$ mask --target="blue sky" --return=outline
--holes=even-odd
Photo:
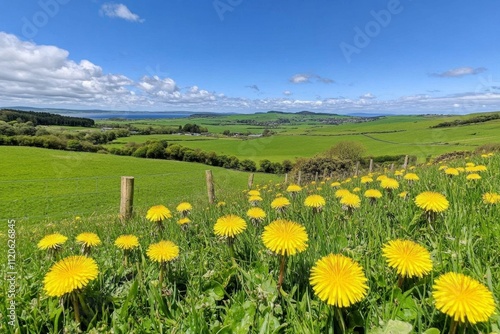
[[[93,0],[32,0],[0,2],[0,106],[20,106],[149,111],[193,111],[250,112],[271,110],[332,112],[342,114],[355,112],[398,113],[464,113],[500,110],[500,25],[498,18],[500,3],[494,0],[477,2],[465,1],[396,0],[355,2],[346,0],[286,1],[254,0],[153,0],[112,2]]]

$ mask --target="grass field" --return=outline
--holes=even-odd
[[[138,209],[144,209],[152,203],[158,202],[173,204],[186,198],[196,202],[206,203],[205,170],[212,169],[218,197],[223,200],[227,194],[227,190],[236,187],[241,188],[247,184],[249,174],[220,168],[213,168],[205,165],[172,161],[144,159],[89,153],[82,153],[23,147],[0,146],[0,169],[2,173],[0,180],[0,219],[31,217],[30,219],[59,218],[118,212],[120,193],[120,176],[135,176],[135,203]],[[266,182],[270,180],[278,180],[278,176],[266,174],[256,174],[255,182]]]
[[[293,160],[299,157],[308,157],[323,152],[339,141],[358,141],[366,147],[365,155],[372,156],[402,154],[416,155],[421,163],[427,158],[454,151],[471,151],[480,145],[499,140],[500,120],[491,121],[486,123],[444,128],[429,128],[444,121],[452,121],[466,117],[434,116],[391,116],[372,121],[360,123],[348,123],[340,125],[328,125],[312,120],[301,122],[296,119],[290,124],[282,124],[275,130],[277,134],[271,137],[247,139],[180,136],[176,135],[134,136],[118,139],[106,147],[121,146],[128,142],[140,143],[148,140],[159,139],[175,142],[187,147],[229,155],[234,155],[241,159],[250,159],[257,162],[263,159],[280,162],[286,159]],[[244,118],[256,119],[255,115],[247,116],[226,116],[213,119],[194,119],[150,121],[154,124],[173,124],[180,125],[190,121],[208,127],[209,132],[220,133],[224,130],[237,131],[256,130],[253,126],[234,125],[235,119]],[[263,128],[256,133],[262,133]]]
[[[476,301],[473,291],[464,301],[480,308],[485,318],[476,324],[458,323],[459,333],[497,333],[500,329],[499,303],[500,287],[500,226],[498,222],[500,203],[490,204],[482,199],[486,192],[499,193],[500,155],[447,162],[447,166],[464,168],[469,162],[484,165],[480,180],[467,180],[465,171],[456,176],[449,176],[437,165],[420,167],[412,170],[421,180],[410,182],[401,175],[387,174],[398,180],[398,190],[385,191],[377,180],[362,184],[360,178],[345,179],[340,186],[359,196],[360,205],[347,210],[335,196],[338,188],[330,186],[331,180],[306,185],[294,196],[284,186],[274,182],[256,187],[263,199],[257,204],[267,215],[262,221],[253,223],[246,213],[252,206],[247,198],[245,177],[228,179],[226,205],[207,207],[206,203],[193,201],[192,195],[179,196],[176,202],[169,194],[174,188],[165,189],[165,197],[159,202],[155,198],[148,205],[166,204],[174,217],[164,220],[165,230],[159,230],[145,216],[145,211],[127,223],[121,223],[116,216],[100,212],[77,220],[72,215],[62,219],[43,220],[29,225],[17,220],[14,227],[17,247],[15,296],[16,314],[14,325],[10,326],[7,306],[0,302],[0,333],[51,333],[78,332],[78,328],[87,333],[291,333],[422,333],[431,334],[448,333],[454,322],[437,307],[433,286],[439,277],[452,272],[464,274],[480,283],[491,297],[494,307],[477,306],[487,298]],[[192,165],[98,155],[80,155],[63,152],[0,147],[2,156],[11,157],[10,169],[17,167],[23,179],[32,180],[37,173],[53,177],[59,175],[53,161],[66,161],[66,174],[114,176],[149,171],[159,172],[166,166],[178,166],[178,174]],[[309,278],[318,260],[331,253],[344,255],[359,264],[366,279],[366,291],[357,302],[351,301],[348,307],[330,307],[314,291]],[[82,232],[96,232],[102,243],[91,250],[89,256],[97,262],[98,274],[83,288],[59,298],[49,296],[45,288],[44,278],[56,261],[80,253],[81,245],[74,240]],[[381,252],[385,244],[396,239],[412,240],[427,249],[433,267],[420,277],[400,278],[394,268],[390,268]],[[263,243],[262,235],[268,225],[277,219],[287,219],[302,225],[308,235],[307,246],[284,262]],[[219,217],[234,214],[244,218],[247,227],[231,241],[214,233],[214,226]],[[159,240],[170,240],[179,246],[179,257],[163,266],[153,261],[146,250]],[[439,214],[427,214],[415,204],[415,197],[425,191],[436,191],[444,196],[450,205]],[[64,234],[69,239],[54,256],[36,246],[44,236],[55,232]],[[140,239],[138,248],[130,252],[125,263],[124,252],[114,245],[116,237],[132,233]],[[174,208],[182,199],[194,205],[188,216],[192,222],[182,227],[175,222],[182,216]],[[305,205],[307,197],[312,194],[323,196],[325,202],[319,211]],[[282,211],[273,209],[271,203],[278,196],[286,196],[291,204]],[[379,189],[383,196],[372,203],[364,194],[367,189]],[[34,168],[20,162],[20,152],[33,157]],[[285,263],[282,290],[277,289],[281,263]],[[0,299],[7,300],[8,282],[4,279]],[[7,245],[8,234],[0,230],[0,244]],[[354,284],[356,278],[338,280],[348,285]],[[57,188],[46,189],[46,196],[57,192]],[[204,184],[200,179],[198,190],[204,193]],[[78,308],[80,324],[74,321]],[[407,198],[397,195],[407,190]],[[6,271],[6,264],[2,262],[2,271]]]

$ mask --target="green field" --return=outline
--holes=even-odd
[[[448,176],[438,165],[420,166],[412,170],[421,180],[411,182],[392,173],[386,175],[398,179],[398,188],[392,191],[384,190],[379,182],[361,183],[360,177],[344,180],[342,187],[359,196],[359,205],[347,210],[330,184],[331,180],[305,185],[295,196],[288,192],[285,185],[273,182],[258,186],[262,199],[257,205],[267,214],[262,221],[252,222],[246,211],[253,206],[246,197],[246,174],[214,169],[216,179],[226,178],[219,187],[226,191],[225,206],[210,206],[196,197],[205,193],[202,174],[205,166],[93,154],[72,153],[17,147],[0,147],[0,153],[11,162],[2,159],[2,180],[20,179],[18,188],[2,187],[2,212],[13,204],[4,202],[13,196],[66,197],[86,187],[86,180],[110,178],[109,190],[116,188],[120,175],[136,174],[138,184],[142,176],[169,171],[173,177],[161,185],[156,177],[143,186],[148,193],[162,189],[161,197],[145,198],[138,216],[124,223],[103,208],[77,220],[72,212],[63,218],[49,218],[28,222],[22,218],[13,225],[17,246],[15,297],[6,297],[10,284],[5,279],[0,289],[0,300],[14,300],[16,304],[14,325],[9,325],[7,303],[0,302],[0,332],[6,333],[89,333],[198,333],[245,334],[249,333],[320,334],[324,333],[429,334],[449,333],[454,324],[444,310],[437,305],[434,285],[439,278],[452,273],[460,273],[476,281],[484,289],[479,300],[475,296],[478,290],[467,291],[468,286],[456,287],[457,300],[481,309],[482,319],[476,323],[459,323],[457,333],[498,333],[500,329],[499,305],[500,283],[499,251],[500,237],[500,196],[495,204],[484,200],[486,192],[499,194],[500,155],[496,154],[490,157],[475,156],[468,160],[447,161],[448,166],[464,168],[468,162],[483,165],[479,180],[467,180],[465,171],[456,176]],[[349,301],[349,307],[329,306],[314,290],[309,278],[318,261],[329,254],[341,254],[359,265],[366,280],[366,288],[356,301]],[[96,261],[98,272],[84,287],[60,298],[48,295],[44,279],[55,262],[80,253],[81,245],[75,240],[81,232],[95,232],[102,243],[92,248],[89,256]],[[431,264],[420,276],[402,278],[388,263],[381,249],[396,239],[410,240],[423,247]],[[268,226],[277,219],[287,219],[303,226],[308,236],[306,247],[284,258],[271,250],[261,237]],[[214,227],[219,218],[229,214],[238,215],[246,221],[246,228],[232,239],[214,234]],[[169,240],[179,246],[179,256],[162,266],[153,261],[147,250],[160,240]],[[429,214],[416,205],[415,198],[424,191],[434,191],[445,197],[448,204],[440,213]],[[167,204],[173,216],[164,220],[163,231],[145,217],[147,207],[160,203]],[[36,246],[43,237],[58,232],[69,238],[55,255]],[[115,239],[124,234],[133,234],[139,238],[139,246],[125,257],[123,251],[114,245]],[[193,204],[188,225],[181,227],[176,222],[182,215],[174,209],[181,199]],[[329,284],[344,284],[336,290],[345,295],[359,278],[345,273],[337,279],[329,279]],[[13,215],[17,217],[28,210],[38,210],[46,204],[27,200]],[[325,201],[320,210],[307,206],[307,199],[310,194],[320,195]],[[273,209],[271,204],[277,196],[286,196],[291,204],[282,211]],[[382,197],[373,202],[364,196],[366,189],[379,189]],[[416,269],[421,263],[402,251],[400,257]],[[181,175],[192,177],[196,183],[191,189],[182,188],[186,181]],[[10,237],[4,229],[0,233],[2,252]],[[56,179],[63,176],[76,176],[82,183],[72,183],[71,179]],[[34,180],[46,182],[45,189],[37,189]],[[70,271],[59,279],[79,278]],[[284,278],[281,289],[276,289],[281,271]],[[105,201],[97,189],[92,197]],[[293,238],[294,233],[274,237]],[[56,204],[64,210],[66,203],[62,201]],[[6,263],[1,262],[2,271],[8,271]],[[403,191],[408,191],[406,198],[398,195]],[[484,306],[487,297],[493,306]],[[265,181],[265,176],[257,175],[258,180]],[[75,322],[77,308],[80,323]],[[50,180],[60,180],[54,187]],[[453,302],[454,294],[445,296]],[[286,247],[294,248],[295,241]],[[77,293],[77,301],[70,299]]]
[[[228,189],[237,188],[243,189],[247,183],[249,174],[221,168],[215,168],[200,164],[160,160],[143,159],[91,153],[82,153],[41,149],[37,148],[0,146],[0,169],[2,173],[0,180],[0,219],[8,219],[29,217],[30,221],[47,218],[68,218],[76,216],[87,216],[106,213],[119,213],[120,176],[135,176],[135,203],[138,210],[144,210],[153,203],[173,205],[187,198],[194,202],[206,203],[207,199],[205,181],[205,170],[209,169],[213,171],[217,196],[223,201],[227,195]],[[278,176],[267,174],[256,174],[254,182],[266,182],[270,180],[278,180]]]
[[[142,136],[132,136],[125,138],[120,138],[105,147],[120,147],[129,142],[141,143],[150,140],[165,139],[193,149],[199,148],[205,151],[213,151],[219,154],[234,155],[241,159],[250,159],[257,162],[263,159],[280,162],[285,159],[294,160],[299,157],[311,157],[326,150],[340,141],[358,141],[366,147],[365,156],[373,156],[402,154],[415,155],[421,163],[427,158],[454,151],[471,151],[481,145],[500,140],[500,119],[479,124],[442,128],[429,128],[439,123],[463,119],[469,116],[392,116],[361,123],[347,123],[339,125],[323,124],[313,119],[306,118],[302,121],[296,116],[290,124],[281,124],[273,129],[277,134],[270,137],[243,139],[239,138],[217,137],[166,135]],[[201,118],[148,121],[157,125],[180,125],[188,122],[200,124],[207,127],[210,133],[220,133],[224,130],[262,132],[265,127],[256,130],[254,126],[235,125],[235,120],[244,118],[268,120],[277,115],[262,114],[264,115],[230,116],[223,116],[207,119]],[[131,124],[143,124],[137,120]]]

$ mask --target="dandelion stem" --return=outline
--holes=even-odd
[[[161,290],[163,286],[164,274],[165,265],[163,261],[160,265],[160,267],[159,282],[160,290]]]
[[[285,265],[286,257],[285,255],[280,255],[280,269],[278,283],[277,287],[279,291],[281,288],[284,278]]]
[[[228,240],[229,250],[233,266],[237,266],[235,258],[234,245],[234,239],[233,237],[229,237]]]
[[[402,288],[404,281],[404,277],[400,275],[398,275],[398,280],[397,284],[398,288],[402,289]]]
[[[75,319],[76,322],[78,323],[82,322],[80,320],[80,312],[79,308],[78,299],[76,293],[77,292],[75,292],[71,294],[71,297],[74,311]]]
[[[343,318],[342,309],[337,307],[334,307],[334,311],[338,311],[336,313],[336,315],[338,319],[339,325],[340,323],[341,330],[343,334],[346,333],[346,328],[345,323]]]
[[[455,334],[458,327],[458,322],[453,319],[452,318],[452,322],[451,322],[449,334]]]

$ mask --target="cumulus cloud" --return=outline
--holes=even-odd
[[[144,19],[141,19],[139,15],[133,13],[128,9],[126,5],[122,4],[106,3],[101,6],[100,10],[100,14],[106,16],[113,18],[120,18],[128,21],[135,22],[144,22]]]
[[[499,83],[491,78],[482,82],[476,91],[450,95],[426,94],[409,95],[389,100],[381,100],[369,92],[355,98],[336,96],[309,98],[301,98],[286,89],[281,97],[252,99],[243,97],[229,97],[220,92],[213,92],[195,85],[181,86],[172,78],[165,75],[145,75],[135,81],[120,73],[106,73],[102,67],[86,59],[78,60],[70,59],[68,51],[51,45],[38,45],[34,43],[19,40],[16,36],[0,32],[0,107],[21,105],[38,107],[91,108],[114,110],[182,110],[205,111],[261,111],[274,110],[295,111],[308,110],[320,112],[348,113],[357,111],[370,112],[445,113],[449,112],[464,113],[479,111],[500,109],[500,98]],[[318,80],[317,76],[308,75],[303,79],[297,76],[297,80]]]
[[[479,67],[475,68],[471,67],[458,67],[460,68],[455,68],[450,70],[438,73],[433,73],[429,75],[431,76],[445,78],[462,77],[468,75],[474,75],[482,73],[486,71],[487,69],[483,67]]]
[[[367,99],[369,100],[374,99],[377,97],[371,93],[366,93],[362,95],[358,98],[363,99]]]
[[[290,78],[289,77],[289,82],[296,84],[305,83],[311,83],[313,79],[317,81],[318,82],[326,83],[327,84],[334,83],[334,80],[333,80],[329,78],[323,77],[316,74],[295,74],[295,75]]]

